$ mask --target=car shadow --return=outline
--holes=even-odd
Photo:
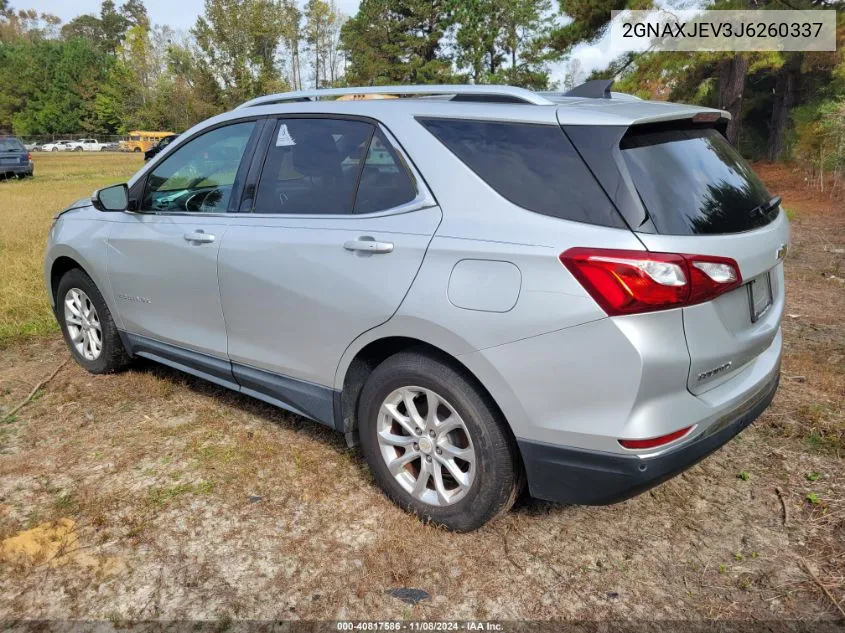
[[[344,436],[337,430],[305,417],[261,401],[255,398],[226,388],[175,369],[144,358],[135,358],[127,371],[144,373],[168,380],[184,386],[196,395],[211,398],[225,405],[273,424],[280,428],[291,430],[324,444],[326,448],[339,455],[343,454],[349,457],[356,468],[361,479],[361,485],[374,485],[370,471],[359,446],[348,447]],[[540,517],[559,512],[568,506],[531,498],[526,484],[511,509],[512,513],[529,517]]]

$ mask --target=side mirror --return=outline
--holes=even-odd
[[[128,186],[124,183],[103,188],[95,191],[91,198],[93,206],[100,211],[113,212],[125,211],[128,207]]]

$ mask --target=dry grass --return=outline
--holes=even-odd
[[[11,341],[34,335],[43,334],[58,330],[45,297],[41,273],[41,259],[51,221],[57,212],[76,200],[89,196],[97,188],[125,180],[142,165],[142,159],[135,154],[97,153],[36,153],[32,154],[35,162],[35,178],[0,180],[0,286],[0,349]]]
[[[837,203],[804,194],[794,176],[763,166],[761,171],[790,202],[794,191],[804,197],[795,214],[794,252],[788,261],[788,299],[783,384],[773,405],[755,425],[701,464],[647,494],[611,507],[566,507],[522,499],[511,513],[474,534],[456,535],[425,526],[395,508],[375,487],[357,452],[348,450],[340,436],[303,419],[162,367],[141,363],[119,375],[91,376],[71,363],[11,421],[0,425],[0,540],[43,525],[42,532],[73,523],[73,544],[87,555],[63,551],[58,565],[37,558],[0,560],[0,620],[16,618],[204,618],[538,619],[567,618],[818,620],[835,618],[839,612],[818,583],[839,603],[845,596],[845,465],[841,459],[843,374],[844,286],[824,275],[841,264],[845,219]],[[10,343],[0,357],[0,418],[67,356],[61,339],[55,335]],[[431,597],[411,607],[387,593],[396,587],[421,587]]]
[[[778,435],[803,440],[810,450],[828,452],[842,457],[845,452],[845,199],[821,195],[805,187],[800,171],[779,165],[757,165],[758,170],[784,199],[792,214],[792,244],[786,268],[787,288],[787,309],[783,324],[784,340],[783,381],[776,404],[771,410],[768,427]]]

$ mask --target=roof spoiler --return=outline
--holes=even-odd
[[[611,99],[611,87],[614,83],[613,80],[591,80],[579,85],[564,93],[563,96],[568,97],[599,98]]]

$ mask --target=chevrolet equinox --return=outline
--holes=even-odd
[[[538,93],[506,86],[415,86],[314,90],[263,96],[187,130],[124,184],[107,187],[61,211],[51,228],[43,276],[66,342],[76,361],[93,374],[117,371],[135,357],[145,357],[294,412],[344,433],[350,446],[359,444],[377,482],[394,502],[424,519],[457,531],[474,530],[508,509],[525,483],[534,498],[574,504],[606,504],[627,498],[673,476],[720,447],[758,417],[774,397],[779,378],[788,222],[779,204],[723,135],[729,113],[702,107],[647,101],[612,92],[607,82],[590,82],[567,93]]]

